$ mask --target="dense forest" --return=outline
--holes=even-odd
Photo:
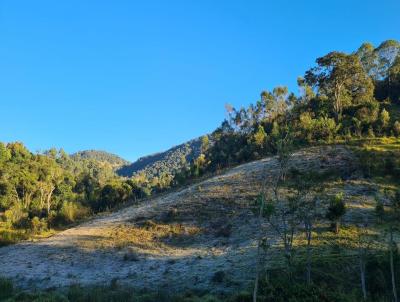
[[[77,161],[78,160],[92,159],[102,163],[105,165],[109,165],[113,168],[118,168],[124,165],[126,165],[131,164],[126,160],[114,154],[109,153],[104,151],[92,150],[86,150],[84,151],[80,151],[73,154],[71,154],[71,158]]]
[[[140,158],[132,164],[126,164],[117,170],[117,174],[126,177],[132,177],[133,175],[144,174],[147,178],[158,177],[166,174],[173,175],[184,167],[187,167],[195,159],[200,155],[201,141],[200,139],[195,139],[183,144],[170,148],[169,150]]]
[[[360,297],[360,293],[347,289],[345,284],[333,291],[328,281],[319,284],[311,279],[311,242],[315,216],[310,215],[320,200],[324,199],[329,205],[323,217],[329,221],[332,236],[339,235],[341,218],[347,210],[342,193],[322,198],[317,189],[326,175],[303,174],[295,169],[288,170],[288,162],[293,152],[306,146],[343,144],[356,147],[360,141],[378,141],[385,145],[385,152],[356,148],[365,178],[381,177],[391,186],[385,192],[385,202],[378,201],[375,213],[389,237],[388,257],[384,258],[366,256],[368,243],[360,243],[358,248],[361,274],[361,294],[363,301],[397,301],[397,284],[394,277],[398,273],[398,256],[393,235],[398,227],[400,196],[399,185],[400,159],[394,151],[394,143],[400,136],[400,42],[389,39],[377,46],[365,42],[353,54],[334,51],[316,59],[316,64],[297,79],[300,94],[289,92],[287,87],[279,86],[270,91],[262,91],[258,101],[246,108],[235,108],[226,104],[228,118],[213,132],[187,144],[181,145],[168,152],[144,158],[130,167],[123,159],[92,151],[68,155],[62,150],[51,149],[42,153],[31,153],[21,142],[0,143],[0,245],[7,245],[25,239],[46,236],[57,230],[98,213],[116,208],[127,203],[134,203],[171,188],[185,186],[207,176],[218,174],[225,169],[269,156],[277,155],[279,175],[270,197],[262,190],[255,203],[255,216],[266,220],[272,229],[283,221],[284,229],[277,227],[277,233],[283,233],[286,274],[272,270],[264,274],[258,271],[254,288],[251,293],[236,296],[230,301],[354,301]],[[295,262],[294,233],[301,224],[308,240],[305,244],[305,262]],[[337,262],[313,264],[323,270],[332,271],[332,275],[342,273],[330,265]],[[380,276],[378,281],[365,279],[366,272]],[[175,301],[207,301],[202,299],[177,297]],[[121,291],[116,296],[129,302],[129,293]],[[260,236],[258,250],[267,249],[264,239]],[[294,202],[303,199],[311,203],[298,205]],[[287,199],[281,197],[284,190],[289,191]],[[285,204],[289,210],[283,210],[279,204]],[[209,301],[220,301],[215,297],[208,297]],[[157,301],[157,295],[146,301]],[[80,289],[71,289],[71,296]],[[115,299],[105,296],[103,301]],[[370,289],[364,286],[369,281]]]
[[[0,245],[8,244],[31,237],[50,234],[56,229],[83,219],[95,213],[109,209],[127,201],[148,196],[153,190],[157,190],[160,186],[159,184],[140,177],[133,179],[123,180],[115,174],[115,167],[127,162],[107,154],[89,152],[77,153],[70,156],[62,150],[51,149],[42,153],[33,154],[20,142],[5,144],[0,142],[0,213],[2,220],[0,224]]]

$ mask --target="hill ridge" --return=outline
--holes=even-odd
[[[0,273],[15,280],[22,287],[32,286],[32,282],[39,287],[66,286],[79,280],[83,284],[106,283],[113,279],[142,288],[177,289],[193,288],[198,289],[209,289],[214,275],[220,270],[229,275],[230,281],[213,284],[213,291],[233,291],[249,284],[253,279],[257,232],[257,218],[252,209],[253,201],[260,189],[263,177],[271,181],[277,172],[277,157],[268,157],[261,160],[243,164],[181,190],[152,198],[143,203],[127,207],[116,212],[103,215],[37,243],[26,242],[0,249],[0,259],[9,259],[0,266]],[[291,165],[299,169],[334,170],[346,180],[356,172],[355,162],[352,153],[343,146],[335,147],[314,147],[301,150],[294,154]],[[271,254],[277,264],[281,259],[276,237],[274,247],[278,254]],[[350,209],[345,222],[353,216]],[[349,179],[348,187],[354,186]],[[48,260],[44,263],[43,256]]]
[[[145,173],[147,177],[157,177],[163,174],[168,174],[173,175],[198,156],[200,155],[201,143],[201,137],[198,137],[181,144],[176,145],[166,150],[141,157],[129,165],[124,165],[116,171],[119,176],[130,177],[136,174]]]

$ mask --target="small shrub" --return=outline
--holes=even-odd
[[[23,209],[21,204],[17,203],[18,204],[15,204],[7,210],[6,210],[4,215],[7,223],[16,227],[23,227],[27,225],[25,224],[30,224],[27,222],[28,218],[28,213]]]
[[[176,208],[172,208],[162,215],[161,220],[162,222],[166,223],[174,221],[177,218],[178,214],[178,210]]]
[[[137,254],[131,251],[126,253],[125,253],[123,257],[123,260],[126,261],[133,261],[135,262],[140,260]]]
[[[393,131],[395,136],[396,135],[398,137],[400,137],[400,122],[398,121],[396,121],[393,126]]]
[[[13,293],[14,289],[13,284],[11,281],[11,280],[3,278],[0,277],[0,299],[5,299],[11,297],[11,296]]]
[[[215,272],[211,280],[212,282],[217,283],[222,283],[224,281],[225,277],[225,272],[223,271],[219,271]]]
[[[36,216],[32,218],[30,222],[31,225],[30,226],[31,231],[35,234],[37,234],[47,230],[47,223],[44,219],[40,219]]]
[[[231,224],[227,224],[227,225],[222,226],[218,229],[216,231],[215,235],[218,237],[222,237],[229,238],[231,236],[232,230],[232,226]]]
[[[367,134],[368,138],[374,138],[375,136],[374,130],[373,129],[371,125],[368,129],[368,136]]]
[[[344,196],[342,193],[338,193],[340,194],[337,194],[330,200],[330,204],[327,211],[326,216],[332,223],[332,227],[333,231],[337,234],[339,231],[341,218],[346,212],[346,206],[344,200]]]
[[[245,292],[241,292],[231,297],[228,301],[231,302],[252,302],[252,294],[248,292],[244,291]]]
[[[62,207],[59,214],[60,222],[65,224],[72,223],[87,216],[88,214],[88,209],[80,204],[81,203],[73,202],[68,202],[68,201],[63,203]]]
[[[118,278],[113,278],[110,283],[110,289],[113,290],[117,290],[119,286],[118,282]]]

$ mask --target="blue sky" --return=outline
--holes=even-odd
[[[386,39],[400,39],[400,0],[296,1],[211,1],[132,1],[92,1],[84,0],[36,1],[0,0],[0,141],[22,141],[33,151],[62,147],[68,152],[86,149],[100,149],[118,154],[130,160],[165,149],[211,131],[217,127],[225,116],[224,103],[230,103],[238,107],[256,101],[261,90],[270,89],[278,85],[286,85],[297,93],[296,78],[314,64],[315,58],[332,50],[353,51],[365,40],[377,44]]]

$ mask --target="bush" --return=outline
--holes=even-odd
[[[25,226],[27,218],[28,218],[28,213],[24,211],[21,204],[17,203],[18,204],[15,204],[7,210],[5,212],[5,219],[8,224],[18,227],[22,227]]]
[[[64,202],[58,215],[60,219],[59,223],[60,222],[66,224],[75,222],[75,221],[83,218],[88,215],[88,209],[80,204],[81,203],[66,201],[68,202]]]
[[[220,283],[224,281],[225,277],[225,272],[223,271],[219,271],[215,272],[213,276],[211,281],[215,283]]]
[[[326,218],[328,218],[332,223],[332,228],[337,234],[339,231],[340,225],[340,221],[341,217],[345,214],[346,210],[346,206],[344,201],[343,199],[344,197],[342,193],[339,193],[332,197],[326,214]]]
[[[245,292],[241,292],[231,297],[228,301],[231,302],[251,302],[253,301],[252,297],[252,293],[244,291]]]
[[[70,302],[63,294],[55,292],[43,293],[44,292],[36,293],[20,292],[22,293],[17,294],[14,299],[10,301],[27,302],[32,302],[30,301],[39,302]]]
[[[47,222],[43,219],[39,219],[39,218],[35,216],[35,218],[34,216],[30,222],[31,226],[30,228],[33,233],[36,234],[40,233],[47,230],[48,226],[47,227]]]
[[[339,129],[339,128],[336,124],[334,119],[325,117],[321,117],[317,119],[311,117],[310,113],[306,112],[300,116],[300,125],[305,135],[307,142],[320,141],[324,141],[331,142],[335,137]]]
[[[346,295],[334,290],[320,286],[315,285],[295,284],[287,282],[284,282],[284,284],[268,284],[264,286],[263,291],[264,289],[263,297],[262,301],[271,302],[285,302],[289,301],[294,302],[318,302],[322,301],[329,302],[351,302],[356,301],[354,296],[350,295]]]
[[[101,189],[99,198],[91,203],[91,207],[95,212],[99,212],[111,209],[115,207],[120,203],[127,201],[130,197],[131,193],[131,188],[129,185],[125,185],[120,183],[108,183]]]
[[[14,289],[13,284],[9,279],[1,278],[0,276],[0,299],[5,299],[11,297],[11,294],[12,296]]]
[[[400,122],[398,121],[396,121],[393,126],[393,131],[395,136],[396,135],[398,137],[400,137]]]

